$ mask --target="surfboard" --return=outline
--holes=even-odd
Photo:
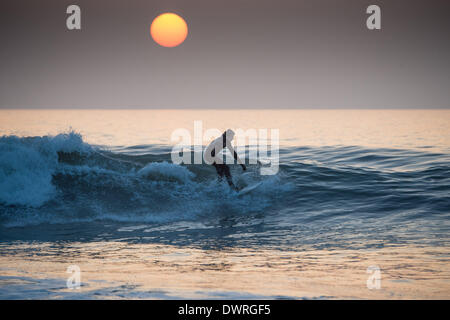
[[[258,183],[248,186],[238,191],[238,196],[244,195],[252,191],[258,187],[262,184],[262,182],[258,182]]]

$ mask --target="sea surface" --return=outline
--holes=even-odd
[[[181,298],[280,299],[406,299],[450,298],[450,110],[24,110],[0,110],[0,299],[177,299]],[[209,129],[268,130],[269,152],[245,172],[237,165],[231,165],[232,178],[239,187],[263,182],[255,191],[241,196],[217,179],[214,168],[206,164],[173,164],[171,154],[178,141],[172,137],[178,128],[191,133],[192,143],[205,146],[210,140],[195,138],[194,121],[202,133]],[[256,147],[250,141],[247,148],[240,148],[240,155],[248,161]],[[80,271],[80,286],[70,287],[73,266]],[[261,168],[276,162],[279,169],[271,175],[261,175]],[[277,154],[270,135],[271,128],[279,131]]]

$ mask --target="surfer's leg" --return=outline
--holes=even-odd
[[[224,164],[223,167],[223,172],[225,176],[230,187],[234,189],[234,190],[238,190],[237,189],[232,180],[232,175],[231,177],[230,169],[228,165]]]
[[[218,175],[220,180],[225,176],[228,184],[229,184],[229,186],[235,190],[237,190],[232,180],[232,176],[231,175],[229,166],[225,164],[221,164],[213,163],[213,165],[216,169],[216,171]]]
[[[223,178],[224,174],[223,169],[223,165],[219,164],[218,164],[214,162],[213,165],[215,168],[218,175],[220,179]]]

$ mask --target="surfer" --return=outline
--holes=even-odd
[[[205,158],[206,162],[214,166],[219,177],[220,180],[225,176],[227,181],[231,188],[237,191],[237,189],[232,180],[230,169],[228,165],[224,163],[222,157],[217,156],[224,148],[228,148],[228,149],[233,156],[235,160],[239,163],[244,171],[247,169],[245,165],[238,156],[231,144],[235,134],[233,130],[227,129],[222,135],[211,142],[207,147],[205,151]]]

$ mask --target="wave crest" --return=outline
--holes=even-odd
[[[146,177],[153,180],[164,181],[177,181],[185,183],[191,181],[191,179],[195,177],[195,174],[190,171],[185,167],[175,164],[169,163],[165,161],[161,162],[155,162],[148,164],[143,168],[138,171],[138,174],[143,177]]]
[[[81,136],[73,131],[55,136],[31,137],[20,138],[16,136],[4,136],[0,138],[0,202],[9,205],[22,205],[34,207],[39,207],[55,195],[56,189],[52,182],[52,177],[58,165],[59,153],[85,153],[90,151],[91,147],[83,142]]]

